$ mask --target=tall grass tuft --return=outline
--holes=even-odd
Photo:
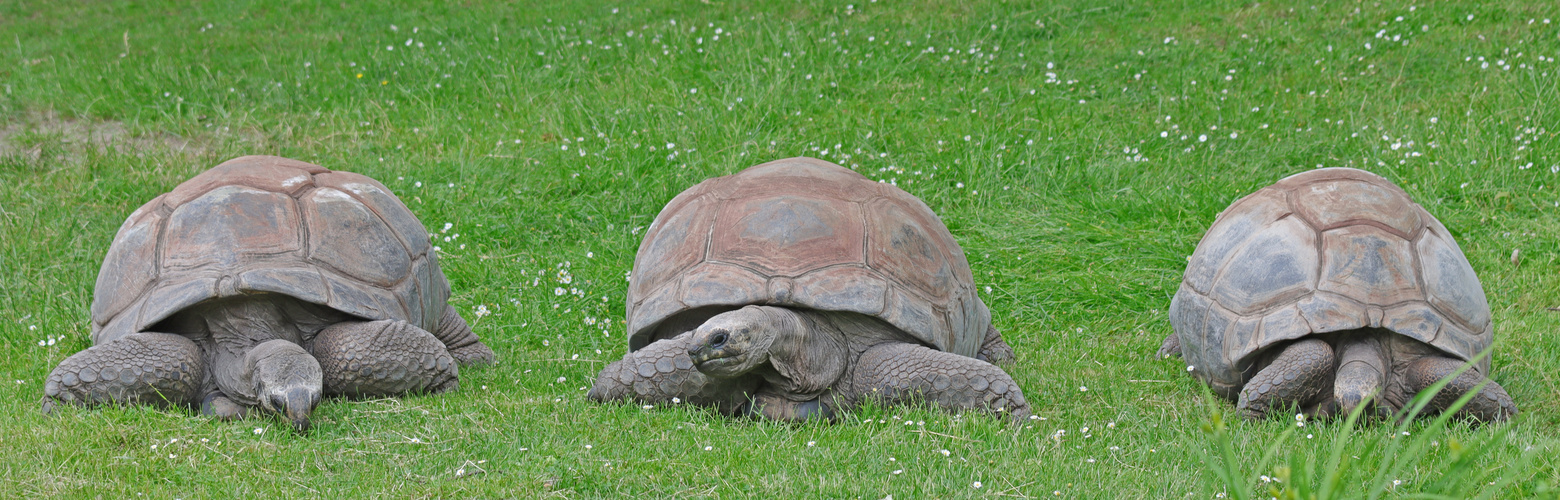
[[[1314,422],[1308,440],[1318,433],[1331,432],[1332,446],[1325,460],[1319,467],[1316,454],[1290,452],[1285,462],[1273,467],[1274,460],[1291,440],[1308,425],[1303,415],[1296,415],[1297,425],[1277,435],[1256,462],[1244,461],[1226,422],[1225,403],[1205,388],[1203,393],[1208,404],[1208,418],[1201,427],[1210,442],[1206,450],[1210,471],[1224,489],[1216,497],[1240,500],[1255,498],[1289,500],[1379,499],[1385,497],[1462,499],[1509,498],[1513,492],[1523,492],[1529,497],[1556,498],[1558,491],[1539,478],[1541,471],[1534,463],[1540,449],[1526,444],[1517,461],[1507,464],[1491,464],[1489,458],[1494,449],[1511,441],[1510,424],[1490,424],[1492,436],[1470,447],[1454,437],[1446,437],[1449,426],[1475,424],[1455,421],[1457,412],[1478,394],[1478,390],[1468,391],[1428,424],[1415,421],[1436,394],[1480,359],[1490,354],[1488,350],[1414,397],[1393,424],[1357,426],[1369,404],[1360,404],[1338,424]],[[1410,477],[1421,477],[1421,482],[1405,481]]]

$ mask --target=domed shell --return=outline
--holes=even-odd
[[[1393,183],[1367,171],[1345,168],[1325,168],[1294,175],[1235,202],[1219,216],[1194,251],[1168,313],[1192,372],[1222,388],[1239,388],[1250,376],[1257,354],[1277,343],[1314,334],[1380,327],[1424,343],[1466,361],[1491,344],[1493,328],[1488,302],[1476,275],[1448,230]],[[1479,368],[1487,373],[1487,357]]]
[[[631,351],[651,343],[656,327],[673,316],[703,307],[738,307],[753,304],[855,312],[879,318],[933,348],[968,356],[976,355],[990,324],[990,312],[978,298],[964,253],[937,216],[920,200],[893,185],[875,182],[848,169],[816,158],[790,158],[758,165],[733,175],[706,180],[672,199],[652,223],[637,253],[627,297],[628,336]]]
[[[140,207],[121,226],[102,263],[91,308],[94,343],[106,342],[129,333],[143,331],[183,309],[206,300],[260,292],[283,294],[370,320],[400,319],[434,332],[444,312],[449,288],[430,246],[427,230],[387,187],[364,175],[330,170],[304,162],[274,156],[247,156],[230,160],[196,176]]]

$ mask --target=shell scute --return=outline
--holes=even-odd
[[[1438,309],[1451,315],[1476,332],[1481,332],[1491,321],[1487,298],[1471,266],[1455,243],[1443,232],[1429,230],[1417,244],[1418,255],[1423,269],[1423,276],[1428,292],[1426,299]]]
[[[294,194],[313,184],[312,174],[327,172],[328,170],[300,161],[271,156],[245,156],[226,161],[184,182],[162,197],[163,203],[170,207],[181,206],[215,188],[225,186],[242,186],[275,193]]]
[[[719,229],[711,234],[709,258],[714,261],[732,263],[753,269],[767,276],[795,276],[814,268],[859,261],[863,245],[861,209],[858,204],[783,191],[728,201],[717,211],[714,224]]]
[[[164,269],[186,269],[210,266],[226,269],[236,268],[248,255],[293,253],[301,248],[296,205],[290,196],[247,187],[230,185],[215,188],[198,197],[175,208],[170,216],[163,237],[165,242]]]
[[[1356,225],[1327,231],[1322,234],[1323,254],[1323,266],[1318,289],[1352,297],[1369,297],[1369,303],[1383,305],[1422,299],[1423,295],[1414,266],[1415,262],[1411,243],[1378,227],[1369,225]]]
[[[1335,179],[1308,184],[1295,190],[1295,205],[1297,210],[1324,229],[1338,226],[1353,221],[1367,221],[1379,223],[1396,231],[1398,236],[1405,238],[1414,234],[1421,225],[1419,214],[1404,192],[1395,186],[1387,186],[1354,179]]]
[[[382,287],[393,286],[409,274],[411,263],[406,249],[387,224],[358,200],[344,192],[333,188],[319,188],[307,194],[303,201],[303,211],[312,235],[319,235],[310,239],[310,258],[351,276]]]
[[[650,290],[645,287],[657,287],[697,263],[703,260],[708,243],[708,236],[716,208],[711,197],[697,197],[680,203],[679,208],[665,220],[657,219],[648,231],[636,257],[629,297],[645,297]],[[636,306],[630,299],[629,305],[630,311]]]
[[[1209,293],[1219,272],[1232,253],[1241,249],[1248,240],[1268,225],[1290,213],[1284,192],[1276,190],[1263,190],[1237,202],[1218,217],[1216,222],[1199,244],[1188,263],[1184,279],[1195,290],[1204,294]]]
[[[892,277],[898,282],[913,288],[915,292],[936,301],[946,301],[958,286],[958,279],[946,251],[947,245],[930,231],[926,215],[892,200],[879,198],[869,203],[868,233],[872,243],[868,248],[867,262],[871,267]]]
[[[427,237],[428,230],[387,187],[372,178],[351,172],[335,171],[314,176],[318,186],[331,188],[350,194],[393,229],[392,233],[401,241],[405,248],[405,252],[414,257],[423,255],[432,247]]]
[[[99,275],[105,277],[96,284],[94,295],[104,299],[92,301],[91,316],[95,324],[101,325],[133,303],[158,276],[156,251],[162,218],[154,213],[148,213],[133,224],[127,223],[118,232],[115,239],[119,244],[113,245],[105,256]]]
[[[681,303],[686,307],[692,308],[705,306],[729,304],[731,301],[761,303],[765,301],[766,295],[765,282],[751,271],[739,267],[716,263],[707,262],[697,265],[686,273],[682,282]]]
[[[1225,262],[1210,294],[1222,305],[1240,314],[1253,313],[1292,301],[1309,292],[1315,284],[1317,268],[1317,257],[1314,247],[1315,232],[1293,217],[1273,222],[1251,236],[1246,243]]]

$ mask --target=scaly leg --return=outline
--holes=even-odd
[[[1459,415],[1486,422],[1500,422],[1516,415],[1518,411],[1512,399],[1500,385],[1490,379],[1479,393],[1460,409]],[[1455,359],[1436,356],[1425,356],[1409,365],[1406,376],[1406,385],[1416,394],[1440,380],[1453,374],[1465,362]],[[1485,376],[1470,368],[1454,379],[1439,393],[1435,395],[1427,407],[1431,411],[1443,411],[1464,394],[1474,389],[1485,380]]]
[[[1267,366],[1262,369],[1245,385],[1240,393],[1237,407],[1247,418],[1260,419],[1272,413],[1291,407],[1305,408],[1316,403],[1324,389],[1331,386],[1334,356],[1331,348],[1326,342],[1315,339],[1306,339],[1290,344]]]
[[[205,368],[199,347],[192,341],[182,336],[164,333],[141,332],[127,335],[113,341],[94,346],[70,356],[51,372],[45,383],[44,413],[50,413],[57,402],[88,406],[112,402],[130,404],[150,404],[160,406],[193,404],[205,377]]]
[[[332,395],[363,396],[390,396],[411,393],[436,393],[458,388],[458,368],[455,360],[442,342],[432,334],[404,321],[394,320],[381,320],[369,322],[344,322],[333,325],[321,331],[313,340],[311,352],[320,364],[325,392]]]
[[[486,365],[496,363],[496,355],[489,347],[482,343],[469,326],[453,307],[448,305],[438,328],[434,334],[445,346],[456,361],[462,366]]]
[[[632,400],[643,403],[659,403],[670,402],[675,398],[685,403],[717,407],[722,413],[733,414],[741,408],[758,384],[758,377],[741,377],[723,380],[709,377],[698,371],[688,353],[694,334],[688,332],[669,339],[662,339],[626,355],[621,359],[610,364],[600,372],[588,395],[594,401]]]
[[[852,378],[850,399],[877,397],[889,405],[921,401],[935,404],[948,411],[976,410],[997,413],[1005,412],[1016,419],[1029,417],[1030,409],[1019,387],[1003,370],[985,361],[912,344],[890,343],[871,347],[858,358]]]

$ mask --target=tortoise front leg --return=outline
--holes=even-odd
[[[1500,422],[1516,415],[1518,410],[1511,398],[1501,386],[1493,380],[1489,380],[1475,397],[1459,410],[1459,415],[1486,422]],[[1465,362],[1451,358],[1436,356],[1425,356],[1409,365],[1406,375],[1406,385],[1416,394],[1444,378],[1451,376]],[[1428,410],[1437,412],[1446,410],[1453,402],[1485,381],[1485,376],[1471,368],[1464,371],[1444,387],[1442,391],[1435,395],[1427,406]]]
[[[709,377],[698,371],[689,355],[693,334],[689,332],[675,337],[654,342],[610,364],[600,372],[587,396],[597,402],[629,400],[645,403],[665,403],[676,399],[691,404],[717,407],[723,414],[737,413],[757,385],[755,377],[720,379]]]
[[[455,359],[444,343],[432,334],[404,321],[396,320],[382,320],[367,322],[341,322],[322,330],[312,341],[310,351],[320,364],[325,392],[332,395],[359,396],[392,396],[410,393],[437,393],[456,389],[458,385],[458,367]]]
[[[88,406],[106,403],[149,404],[159,406],[194,404],[205,378],[205,367],[199,346],[184,336],[164,333],[142,332],[130,334],[115,340],[88,348],[69,357],[53,370],[46,380],[42,411],[47,414],[59,403]]]
[[[900,404],[921,401],[935,404],[948,411],[976,410],[996,413],[1005,412],[1015,418],[1029,417],[1030,408],[1017,384],[1000,368],[981,360],[911,344],[889,343],[870,348],[861,355],[856,365],[847,399],[875,397],[888,404]]]
[[[1325,389],[1333,386],[1331,378],[1334,374],[1334,352],[1326,342],[1315,339],[1305,339],[1290,344],[1267,366],[1263,368],[1249,381],[1245,384],[1239,396],[1237,408],[1246,418],[1259,419],[1278,411],[1293,407],[1305,408],[1318,402]]]

